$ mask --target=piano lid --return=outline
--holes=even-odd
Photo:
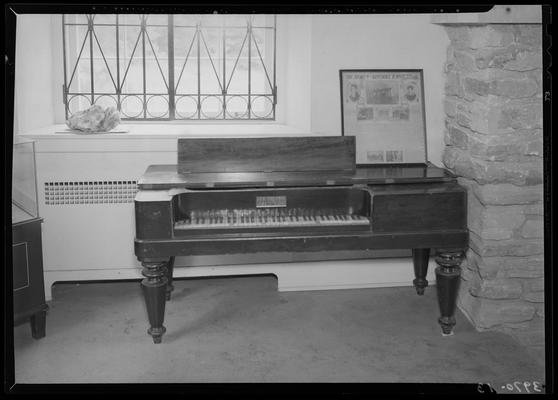
[[[143,190],[181,188],[191,189],[322,186],[342,186],[358,184],[375,184],[437,182],[448,181],[456,178],[447,171],[429,164],[399,165],[369,165],[357,166],[355,162],[355,140],[354,136],[324,137],[284,137],[240,138],[178,139],[178,165],[151,165],[138,183],[139,188]]]
[[[359,184],[391,184],[441,182],[455,181],[456,177],[446,170],[429,164],[419,165],[390,166],[357,166],[354,172],[344,171],[303,171],[281,172],[230,172],[180,173],[178,165],[151,165],[138,182],[139,190],[163,190],[175,188],[198,189],[287,187],[316,186],[341,186]]]

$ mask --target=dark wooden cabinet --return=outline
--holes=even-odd
[[[142,283],[150,327],[148,331],[155,343],[160,343],[166,330],[164,324],[165,301],[170,299],[175,256],[241,254],[290,253],[294,262],[297,253],[323,254],[325,259],[330,258],[324,251],[412,250],[417,294],[422,295],[428,284],[426,277],[431,249],[435,249],[437,291],[441,316],[438,320],[444,335],[452,334],[460,274],[460,267],[468,242],[466,191],[450,172],[429,163],[402,165],[355,165],[355,137],[317,137],[178,139],[178,165],[151,165],[138,182],[139,190],[135,198],[136,236],[134,240],[135,254],[142,263],[144,279]]]
[[[42,252],[41,228],[42,218],[33,218],[12,224],[13,280],[13,292],[14,324],[30,321],[32,336],[36,339],[44,337],[46,333],[46,314],[48,307],[45,301]]]

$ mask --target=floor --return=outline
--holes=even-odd
[[[438,310],[435,287],[428,287],[424,296],[418,296],[412,287],[278,293],[276,279],[272,276],[177,279],[171,301],[167,303],[165,318],[166,333],[161,344],[154,345],[147,333],[148,322],[139,282],[133,281],[55,284],[47,318],[47,336],[34,341],[27,323],[14,327],[15,378],[17,383],[264,382],[329,382],[488,383],[498,392],[508,393],[515,381],[544,383],[544,366],[512,338],[500,332],[477,332],[459,310],[454,335],[443,337],[437,322]]]

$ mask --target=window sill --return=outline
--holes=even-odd
[[[251,124],[187,124],[135,123],[137,124],[120,124],[117,129],[128,131],[123,133],[81,134],[67,132],[67,126],[63,124],[52,125],[17,135],[19,139],[36,141],[36,152],[120,152],[143,151],[171,151],[176,152],[176,138],[248,137],[269,136],[312,136],[317,135],[291,126],[273,123]]]
[[[110,139],[114,138],[123,139],[159,139],[183,137],[217,137],[287,135],[285,136],[314,135],[291,126],[273,123],[247,124],[187,124],[145,123],[127,124],[121,123],[116,130],[126,130],[126,133],[81,134],[69,132],[67,126],[63,124],[52,125],[17,135],[23,138],[36,140],[41,139]]]

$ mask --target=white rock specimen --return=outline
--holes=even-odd
[[[106,132],[116,127],[120,122],[120,115],[115,107],[109,107],[105,109],[102,106],[94,105],[89,108],[78,112],[72,115],[66,122],[67,126],[71,129],[89,133],[102,132]]]

